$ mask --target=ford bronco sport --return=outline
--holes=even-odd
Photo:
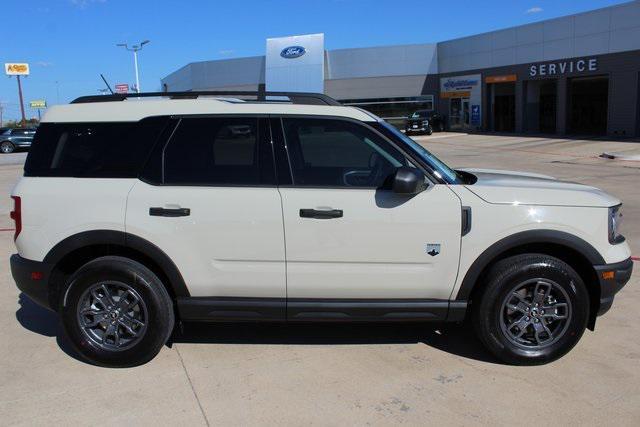
[[[500,359],[511,364],[541,364],[562,357],[612,304],[614,296],[631,276],[630,248],[620,233],[621,201],[602,190],[537,174],[486,170],[454,170],[398,130],[364,110],[342,106],[329,97],[319,94],[191,92],[82,97],[67,105],[50,107],[41,122],[20,179],[13,190],[16,254],[11,257],[12,274],[19,288],[37,303],[60,314],[65,331],[78,352],[91,363],[117,367],[139,365],[152,359],[169,339],[176,321],[461,321],[469,319],[483,344]]]

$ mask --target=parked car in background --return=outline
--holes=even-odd
[[[0,152],[4,154],[12,153],[17,149],[27,149],[31,146],[36,130],[31,128],[2,128],[0,131]]]
[[[441,115],[436,112],[431,112],[429,117],[428,115],[428,118],[429,122],[433,130],[437,132],[441,132],[445,130],[445,117]]]
[[[405,128],[405,133],[409,134],[412,133],[423,133],[429,135],[434,131],[444,131],[444,119],[437,113],[426,110],[418,110],[409,116]]]
[[[432,135],[433,129],[429,121],[429,112],[425,110],[419,110],[410,115],[407,121],[405,128],[405,134],[418,133],[423,133],[428,135]]]

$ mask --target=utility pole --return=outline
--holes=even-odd
[[[19,94],[19,98],[21,113],[21,125],[22,127],[26,126],[26,119],[24,106],[22,90],[21,83],[21,75],[17,75],[18,88]]]
[[[138,44],[130,47],[126,43],[122,43],[115,45],[119,47],[124,47],[125,49],[134,53],[134,63],[136,83],[136,92],[139,93],[141,92],[140,88],[139,77],[138,65],[137,52],[141,50],[145,44],[147,44],[151,41],[145,40]]]
[[[0,105],[0,127],[3,127],[3,108],[4,108],[1,102]]]

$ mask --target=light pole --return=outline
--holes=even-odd
[[[141,50],[145,44],[147,44],[151,41],[145,40],[138,44],[130,46],[129,48],[128,44],[124,43],[117,44],[116,46],[120,47],[124,47],[125,49],[134,53],[134,65],[135,69],[136,87],[136,92],[138,93],[142,92],[140,90],[139,76],[138,67],[137,52]]]

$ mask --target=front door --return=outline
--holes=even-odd
[[[445,301],[449,298],[457,273],[460,245],[461,213],[460,201],[446,185],[431,184],[426,191],[412,197],[395,193],[389,189],[390,180],[399,166],[413,166],[411,160],[378,133],[360,123],[339,119],[307,118],[284,118],[281,122],[292,176],[292,185],[280,186],[283,208],[287,264],[288,317],[313,314],[292,312],[296,304],[311,304],[313,312],[322,301],[387,300],[431,299]],[[346,313],[335,313],[338,317]]]
[[[241,309],[244,317],[253,314],[260,319],[260,311],[246,306],[247,298],[262,298],[280,302],[280,317],[277,309],[268,312],[276,318],[283,319],[286,293],[284,243],[281,199],[276,185],[272,151],[269,137],[268,120],[255,117],[237,118],[213,117],[182,117],[168,142],[159,143],[150,161],[159,163],[148,169],[161,171],[157,182],[138,181],[131,190],[127,204],[126,231],[149,241],[166,253],[179,269],[192,297],[224,298],[224,300],[203,315],[214,318],[213,310],[229,317],[234,310]],[[243,306],[230,308],[225,306],[238,299]]]
[[[468,98],[463,98],[462,101],[462,128],[466,130],[470,128],[470,103]]]

